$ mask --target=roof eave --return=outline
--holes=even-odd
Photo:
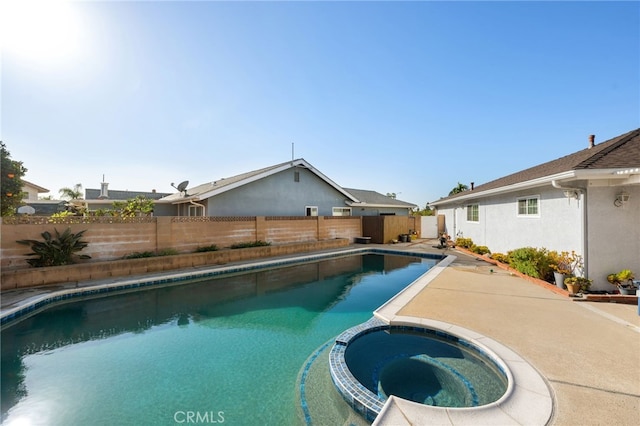
[[[463,195],[454,198],[438,200],[428,204],[434,206],[452,204],[457,204],[462,201],[466,201],[479,198],[522,190],[549,184],[553,181],[597,180],[627,180],[633,183],[640,174],[640,167],[635,168],[630,167],[626,168],[594,169],[588,169],[572,170],[542,177],[509,185],[491,189],[484,191],[469,191]]]
[[[575,179],[576,174],[574,170],[569,171],[517,183],[510,185],[498,187],[483,191],[465,191],[464,195],[458,196],[454,198],[447,198],[428,203],[430,206],[434,206],[450,204],[459,204],[459,202],[495,195],[522,190],[549,184],[554,180],[560,180]]]
[[[352,207],[357,207],[380,208],[394,208],[409,209],[417,207],[417,205],[412,204],[404,205],[382,204],[375,204],[363,202],[352,203],[348,202],[346,204]]]

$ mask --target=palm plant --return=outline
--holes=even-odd
[[[28,253],[27,256],[36,256],[38,258],[28,259],[27,263],[34,267],[57,266],[74,263],[75,254],[88,246],[88,242],[80,240],[86,230],[73,234],[69,227],[61,234],[55,229],[55,238],[47,231],[40,233],[45,241],[31,240],[19,240],[18,243],[31,246],[32,253]],[[87,255],[76,255],[80,259],[90,259],[91,257]]]
[[[67,198],[71,200],[78,199],[82,199],[82,185],[79,183],[73,186],[73,188],[66,187],[60,188],[59,192],[62,198]]]
[[[457,194],[461,192],[466,191],[469,189],[468,186],[459,182],[458,181],[458,185],[451,190],[449,194],[449,196]]]

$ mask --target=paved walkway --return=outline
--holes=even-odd
[[[636,306],[631,305],[578,302],[554,293],[475,258],[449,249],[447,253],[457,256],[456,260],[433,280],[430,284],[400,310],[399,314],[445,321],[483,334],[512,349],[534,366],[548,381],[555,395],[556,405],[551,425],[640,425],[640,317]],[[49,288],[4,292],[0,301],[2,311],[49,291]],[[433,247],[434,241],[424,241],[397,244],[390,248],[443,253]]]

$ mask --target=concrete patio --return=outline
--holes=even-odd
[[[537,369],[546,379],[554,395],[554,410],[550,425],[640,425],[640,318],[637,305],[575,301],[568,297],[559,295],[511,274],[477,258],[454,250],[446,250],[457,259],[435,277],[430,283],[398,311],[397,315],[434,319],[460,326],[490,337],[513,350]],[[428,242],[413,244],[412,249],[432,250],[432,245]],[[403,417],[411,420],[411,413],[404,412]],[[451,422],[442,424],[462,424]]]

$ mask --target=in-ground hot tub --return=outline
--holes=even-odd
[[[365,323],[348,330],[339,336],[330,354],[330,364],[331,376],[338,390],[351,406],[368,420],[372,422],[379,413],[388,397],[392,395],[422,404],[443,407],[478,407],[495,402],[504,395],[508,387],[508,377],[506,365],[495,355],[466,340],[440,330],[417,326],[389,325],[375,318]]]

